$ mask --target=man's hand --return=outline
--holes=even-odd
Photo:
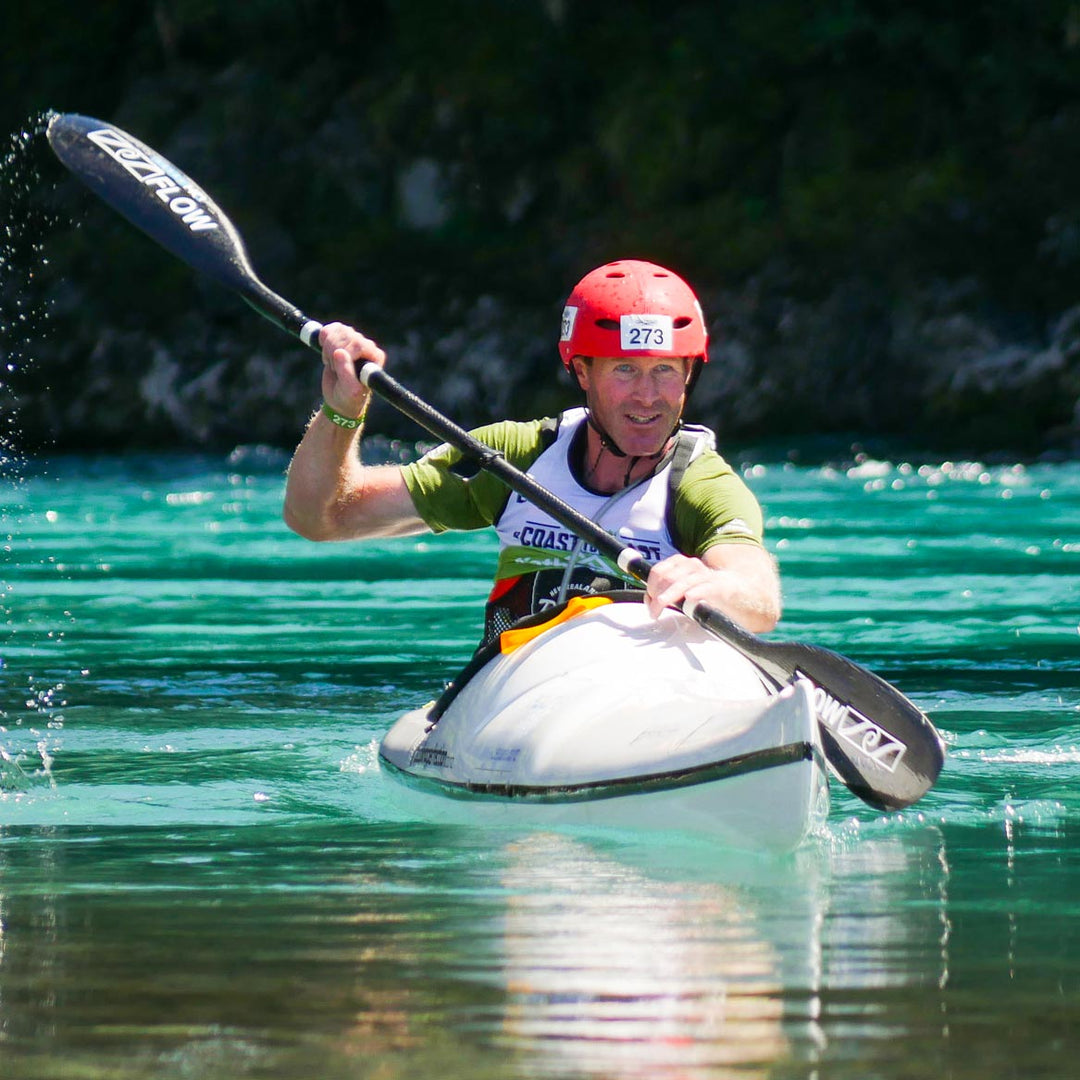
[[[373,362],[382,367],[386,361],[386,354],[376,343],[353,328],[341,323],[330,323],[322,327],[319,336],[324,366],[321,385],[324,401],[333,409],[343,415],[352,418],[359,417],[367,407],[371,394],[358,377],[358,369],[368,362]]]
[[[779,619],[781,606],[778,575],[772,557],[761,547],[747,544],[722,544],[708,549],[702,559],[676,554],[654,565],[647,580],[645,600],[651,614],[657,618],[666,607],[689,601],[704,603],[718,609],[747,629],[757,633],[772,630]]]

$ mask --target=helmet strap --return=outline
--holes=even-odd
[[[598,435],[600,439],[600,449],[592,466],[592,472],[595,473],[604,452],[606,451],[619,458],[628,458],[628,463],[624,478],[623,487],[628,486],[632,472],[641,460],[658,461],[665,453],[671,438],[682,428],[684,421],[680,418],[658,451],[649,455],[639,455],[630,457],[618,446],[607,432],[594,418],[591,409],[586,409],[586,415],[587,423]]]
[[[625,452],[621,450],[606,431],[595,419],[591,410],[587,408],[587,422],[599,436],[601,445],[601,453],[606,449],[617,457],[626,457]],[[599,462],[599,454],[596,461]]]
[[[687,378],[685,392],[685,400],[689,401],[690,396],[701,374],[704,361],[702,357],[696,357],[690,360],[690,367]]]

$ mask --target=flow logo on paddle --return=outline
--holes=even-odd
[[[87,138],[114,160],[134,178],[150,190],[194,232],[218,229],[219,225],[202,206],[201,192],[188,180],[170,175],[149,155],[123,134],[113,129],[106,128],[87,132]]]
[[[825,690],[808,679],[814,687],[814,705],[820,722],[836,735],[862,754],[891,773],[895,772],[907,749],[906,745],[853,707],[836,699]],[[795,672],[798,677],[809,678],[801,672]]]

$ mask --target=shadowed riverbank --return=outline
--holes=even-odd
[[[674,266],[699,290],[711,325],[713,358],[690,412],[719,430],[726,444],[846,436],[892,440],[956,456],[1075,456],[1080,436],[1080,351],[1076,345],[1080,291],[1080,109],[1076,104],[1080,27],[1073,4],[1009,2],[952,12],[825,7],[809,18],[801,6],[628,3],[615,23],[586,4],[365,5],[363,11],[328,2],[272,3],[214,12],[197,3],[111,5],[71,21],[53,4],[0,16],[4,40],[36,43],[8,57],[0,119],[32,166],[4,164],[1,335],[6,415],[17,415],[13,441],[30,452],[127,447],[228,449],[240,442],[292,447],[318,397],[314,358],[225,293],[194,276],[85,193],[26,131],[49,108],[82,112],[119,124],[191,173],[238,223],[261,277],[316,318],[353,321],[389,349],[395,375],[465,424],[554,412],[574,399],[555,358],[556,327],[568,287],[593,265],[618,256],[645,257]],[[391,437],[416,437],[408,423],[379,408],[370,429]]]

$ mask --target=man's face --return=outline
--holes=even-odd
[[[627,456],[648,456],[659,452],[681,416],[685,402],[686,382],[691,362],[684,358],[595,358],[588,362],[577,356],[573,361],[581,386],[585,390],[587,403],[596,421]]]

